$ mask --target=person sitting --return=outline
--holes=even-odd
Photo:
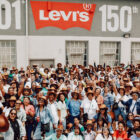
[[[60,123],[57,127],[56,132],[51,135],[50,136],[45,138],[45,140],[67,140],[66,136],[62,134],[63,132],[63,125],[61,124]]]

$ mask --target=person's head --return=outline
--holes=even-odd
[[[56,135],[58,139],[62,134],[63,130],[63,125],[61,124],[59,124],[56,130]]]
[[[103,119],[100,118],[97,123],[99,126],[103,126]]]
[[[107,108],[105,104],[102,104],[100,107],[100,113],[102,114],[106,114],[107,110]]]
[[[107,86],[104,88],[104,92],[107,93],[109,92],[109,88]]]
[[[77,127],[79,124],[79,119],[78,118],[74,118],[74,123]]]
[[[92,129],[92,124],[93,126],[92,121],[93,120],[87,120],[86,126],[87,132],[90,132]]]
[[[65,97],[64,93],[59,93],[58,98],[59,101],[64,102],[65,101]]]
[[[87,96],[89,100],[92,100],[93,98],[93,91],[91,90],[87,92]]]
[[[17,100],[15,104],[16,111],[17,110],[21,109],[20,108],[21,102],[20,100]]]
[[[13,87],[9,87],[8,90],[8,94],[10,95],[14,95],[14,91]]]
[[[45,106],[46,104],[46,98],[47,97],[43,96],[39,98],[38,103],[39,106]]]
[[[134,92],[130,95],[132,95],[133,100],[137,100],[139,97],[139,93],[138,92]]]
[[[125,90],[123,86],[120,86],[119,90],[118,90],[121,96],[125,95]]]
[[[76,100],[79,98],[79,93],[75,91],[73,92],[72,93],[72,98]]]
[[[13,108],[15,106],[16,98],[15,96],[11,96],[9,100],[9,106]]]
[[[11,109],[9,115],[9,117],[8,118],[13,121],[17,118],[17,111],[15,109]]]
[[[134,117],[133,113],[129,112],[131,113],[128,113],[128,118],[129,120],[133,120],[134,118]]]
[[[30,89],[26,87],[26,88],[23,89],[23,93],[25,96],[29,96],[30,94]]]
[[[140,128],[138,128],[134,131],[136,131],[136,135],[139,139],[140,137]]]
[[[120,113],[118,116],[118,121],[123,121],[123,117]]]
[[[103,127],[102,133],[103,135],[108,137],[110,132],[108,128],[106,126],[104,129]]]
[[[140,127],[140,120],[138,119],[134,119],[133,124],[135,129]]]
[[[30,98],[28,97],[24,97],[23,104],[26,106],[30,104]]]
[[[118,124],[118,129],[120,132],[124,131],[125,125],[126,124],[122,121],[121,120]]]
[[[100,95],[101,91],[101,89],[97,88],[95,90],[95,96],[96,96]]]
[[[80,129],[77,125],[74,129],[74,131],[75,135],[79,135],[80,133]]]
[[[50,92],[49,95],[49,101],[54,101],[56,96],[54,92]]]

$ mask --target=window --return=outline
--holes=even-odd
[[[131,63],[135,65],[140,63],[140,43],[136,42],[133,42],[131,48]]]
[[[30,60],[30,64],[32,67],[33,64],[37,64],[40,68],[42,64],[44,64],[46,68],[47,66],[49,69],[50,65],[53,65],[54,67],[54,59],[43,59],[45,60],[39,59],[32,59],[34,60]]]
[[[106,65],[115,66],[119,64],[120,62],[120,42],[101,42],[100,45],[100,63],[102,66],[105,62]]]
[[[16,61],[17,63],[16,58],[16,41],[12,40],[0,40],[0,66],[1,68],[4,64],[5,65],[9,68],[11,68],[13,66],[17,67],[16,66]]]
[[[69,64],[71,67],[73,64],[77,64],[87,66],[88,64],[88,42],[86,41],[66,41],[66,64]]]

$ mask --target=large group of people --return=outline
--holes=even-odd
[[[98,65],[94,64],[87,67],[80,65],[64,66],[60,63],[58,63],[55,69],[53,65],[46,67],[43,65],[39,67],[38,65],[28,66],[25,70],[22,66],[20,69],[13,67],[9,69],[5,66],[3,66],[0,72],[0,112],[7,120],[7,125],[0,132],[0,136],[6,140],[79,140],[140,140],[140,68],[140,64],[135,65],[131,64],[127,66],[123,63],[118,66],[112,67],[108,65]],[[1,123],[1,116],[0,121]]]

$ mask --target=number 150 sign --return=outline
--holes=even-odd
[[[15,10],[15,29],[20,30],[21,28],[21,7],[20,0],[17,0],[11,4],[6,0],[0,0],[0,29],[1,29],[5,30],[10,28],[11,26],[12,19],[10,18],[12,17],[11,12],[12,8],[16,9]],[[2,15],[6,16],[5,17],[5,21],[2,21],[3,17],[2,19]],[[3,11],[3,9],[2,8],[6,9]],[[4,14],[3,12],[4,12],[6,13]]]
[[[99,10],[100,11],[102,12],[102,31],[104,32],[108,31],[115,32],[119,30],[119,29],[123,32],[129,32],[131,30],[132,26],[132,8],[128,6],[124,6],[119,9],[119,6],[113,5],[104,5],[100,7]],[[120,11],[119,13],[117,12]]]

